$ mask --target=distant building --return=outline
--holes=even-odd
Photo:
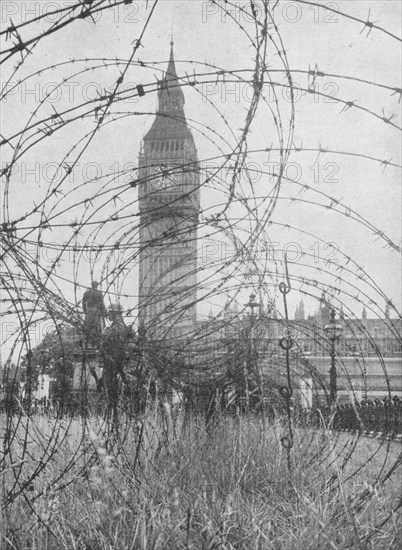
[[[199,364],[204,363],[204,371],[213,373],[216,377],[237,369],[237,375],[240,385],[247,370],[264,385],[264,392],[267,397],[278,395],[279,386],[287,384],[285,353],[278,343],[287,333],[285,320],[281,319],[273,308],[253,314],[240,313],[233,308],[227,308],[217,317],[199,324],[199,331],[204,331],[205,345],[200,345]],[[336,345],[336,362],[338,377],[338,398],[340,403],[369,398],[373,399],[396,395],[402,398],[402,350],[400,336],[402,329],[402,320],[380,319],[369,319],[363,314],[361,319],[342,319],[343,333]],[[295,400],[304,406],[325,402],[329,392],[329,372],[331,364],[330,352],[331,344],[325,334],[324,327],[328,322],[330,306],[322,299],[316,314],[304,318],[303,307],[297,306],[295,319],[289,321],[289,329],[294,342],[290,352],[290,368]]]
[[[139,160],[140,255],[139,260],[139,326],[153,337],[165,340],[182,336],[194,330],[197,317],[196,303],[197,299],[197,238],[199,211],[199,171],[196,147],[184,113],[184,96],[177,76],[173,52],[173,43],[171,43],[170,59],[166,73],[159,85],[156,117],[150,129],[144,138]]]

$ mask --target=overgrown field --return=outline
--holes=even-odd
[[[114,428],[95,417],[84,419],[57,419],[39,415],[31,418],[8,419],[2,467],[3,498],[2,549],[85,549],[89,550],[112,549],[243,549],[309,550],[350,548],[383,550],[402,547],[402,525],[400,511],[395,512],[400,494],[400,445],[325,432],[295,431],[295,445],[291,454],[292,469],[288,470],[286,452],[280,441],[285,429],[280,422],[265,424],[258,418],[222,418],[208,431],[202,418],[177,418],[175,427],[165,420],[158,411],[150,411],[145,418],[121,418]]]

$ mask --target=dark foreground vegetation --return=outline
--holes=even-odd
[[[402,541],[402,524],[400,512],[395,511],[400,490],[398,471],[386,479],[398,462],[400,443],[375,441],[323,430],[296,429],[289,471],[285,451],[280,442],[284,428],[279,419],[269,425],[257,417],[222,418],[206,430],[203,419],[178,413],[177,417],[151,409],[141,418],[121,418],[118,425],[104,422],[99,417],[60,419],[37,415],[28,420],[21,417],[16,422],[13,440],[8,442],[10,451],[5,461],[3,493],[7,504],[3,517],[2,548],[50,550],[169,549],[245,549],[284,549],[307,550],[352,548],[384,550],[401,547]]]

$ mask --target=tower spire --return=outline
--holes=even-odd
[[[171,37],[170,46],[170,54],[169,61],[167,69],[164,80],[167,81],[177,81],[177,85],[178,83],[178,79],[176,71],[174,56],[174,51],[173,46],[174,48],[173,36]]]
[[[193,141],[191,133],[187,126],[184,110],[185,99],[176,70],[173,45],[173,37],[172,35],[169,61],[166,71],[158,86],[158,104],[156,118],[150,130],[145,137],[145,141],[164,138],[184,138]]]

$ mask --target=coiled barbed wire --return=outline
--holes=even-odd
[[[384,354],[401,351],[400,314],[384,269],[362,265],[367,259],[337,232],[343,227],[371,247],[373,255],[397,269],[393,259],[400,251],[400,237],[386,219],[387,229],[379,228],[371,210],[353,199],[348,183],[338,190],[330,172],[324,176],[335,189],[326,190],[321,180],[323,170],[343,170],[352,181],[360,171],[382,185],[399,177],[400,162],[387,146],[352,143],[332,130],[337,123],[379,132],[390,144],[400,127],[396,114],[401,94],[400,82],[383,82],[381,70],[371,81],[366,72],[354,75],[318,65],[308,54],[297,62],[279,22],[281,2],[209,2],[210,12],[223,13],[240,45],[246,45],[250,54],[236,65],[177,56],[178,87],[186,94],[186,121],[202,154],[197,164],[162,165],[141,178],[137,161],[140,131],[136,131],[132,152],[121,143],[135,126],[145,129],[154,114],[154,99],[162,84],[168,60],[147,59],[151,40],[159,33],[161,2],[145,2],[129,50],[118,51],[119,57],[91,55],[66,55],[59,49],[38,65],[37,57],[50,48],[52,40],[85,21],[88,32],[95,32],[98,16],[132,4],[126,0],[78,1],[19,22],[13,16],[0,36],[5,40],[0,60],[6,72],[1,94],[6,113],[1,135],[3,192],[1,237],[2,251],[3,386],[17,396],[11,407],[6,403],[2,461],[4,500],[9,509],[24,501],[34,519],[57,538],[41,506],[50,488],[56,494],[88,477],[104,451],[120,462],[121,469],[137,488],[146,436],[160,454],[163,442],[141,409],[154,406],[151,396],[159,392],[166,409],[173,391],[183,395],[183,411],[217,416],[217,389],[228,397],[242,385],[249,351],[249,319],[242,305],[250,291],[260,295],[261,311],[253,326],[252,354],[265,358],[268,383],[280,390],[284,368],[287,374],[286,409],[289,430],[288,453],[295,444],[291,384],[303,376],[314,381],[314,396],[318,401],[329,394],[328,382],[303,346],[327,353],[330,346],[322,328],[299,320],[294,324],[276,302],[282,278],[308,304],[330,306],[343,318],[349,334],[335,358],[352,396],[367,388],[367,367],[375,356],[385,397],[392,400],[401,387]],[[195,304],[203,317],[184,341],[176,342],[167,331],[161,345],[139,332],[138,267],[144,248],[139,236],[149,221],[139,213],[139,190],[164,178],[167,182],[189,172],[199,172],[199,186],[188,194],[201,193],[200,219],[169,228],[145,246],[163,252],[168,239],[185,242],[187,232],[198,230],[198,265],[191,275],[167,266],[148,296],[148,305],[164,304],[167,292],[171,305],[152,319],[157,328],[163,330]],[[82,310],[82,293],[93,279],[99,279],[108,303],[123,302],[126,324],[134,327],[134,340],[122,343],[123,354],[116,361],[134,383],[121,380],[118,399],[103,391],[94,405],[85,372],[96,372],[98,358],[82,353],[85,329]],[[337,471],[328,481],[328,491],[334,491],[341,473],[352,479],[373,465],[372,487],[380,487],[399,474],[400,459],[390,441],[381,437],[363,464],[354,463],[361,440],[359,432],[348,435],[335,431],[329,444],[326,431],[312,430],[313,423],[302,424],[296,445],[313,449],[307,458],[319,472],[336,465]],[[59,389],[59,400],[75,365],[74,352],[83,363],[83,385],[69,414],[61,407],[46,416],[44,432],[32,405],[37,377],[53,361],[65,378]],[[310,6],[337,16],[357,38],[362,30],[390,50],[401,38],[381,23],[329,4],[297,0],[293,4]],[[96,96],[54,105],[51,98],[64,87],[91,86],[96,77]],[[49,78],[56,80],[37,102],[18,102],[19,92],[31,84],[47,84]],[[351,510],[362,510],[375,490],[366,488],[346,499]],[[359,316],[363,307],[381,323],[381,343]],[[369,541],[401,505],[397,503],[359,539]],[[328,116],[324,137],[319,123],[306,134],[305,117],[316,111],[318,116]],[[24,197],[18,183],[27,182],[27,166],[35,170],[38,162],[40,176]],[[289,336],[289,321],[297,335],[284,357],[271,349]],[[222,90],[241,95],[234,108],[214,96]],[[17,546],[20,527],[11,518],[8,538]],[[171,288],[181,288],[193,274],[196,285],[173,298]],[[68,448],[71,456],[59,471],[51,466]],[[317,407],[321,427],[332,425],[323,408]],[[284,418],[280,402],[271,402],[269,413]],[[347,354],[354,354],[357,373],[351,373]],[[105,169],[112,144],[117,160]],[[25,398],[15,389],[25,377]],[[339,96],[330,92],[342,83],[347,87]],[[166,434],[176,430],[166,414]],[[111,360],[109,347],[102,348],[103,361]],[[292,261],[288,246],[296,243],[296,257]],[[135,456],[130,456],[128,442],[136,442]],[[127,370],[125,356],[136,357]],[[78,436],[73,445],[69,443],[72,429]],[[114,399],[113,415],[107,406],[108,399]],[[318,227],[307,218],[322,218]],[[98,424],[88,413],[95,408]],[[193,350],[203,346],[202,357]],[[167,206],[154,204],[155,212]],[[174,210],[176,198],[167,205]],[[373,199],[381,203],[380,192]]]

